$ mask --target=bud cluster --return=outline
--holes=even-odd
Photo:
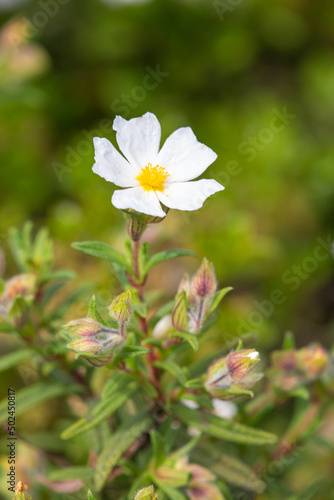
[[[206,390],[214,397],[225,400],[230,400],[243,395],[253,395],[249,389],[258,381],[262,378],[263,374],[253,372],[254,366],[260,361],[258,352],[253,349],[244,349],[232,352],[225,357],[219,359],[209,366],[207,371],[205,383]]]
[[[181,459],[177,465],[182,472],[186,472],[191,476],[187,488],[187,494],[190,500],[224,500],[224,497],[215,483],[217,477],[212,472],[202,466],[192,463],[188,463],[185,459]]]
[[[0,297],[0,319],[3,318],[17,328],[22,328],[26,324],[30,307],[34,300],[37,289],[37,276],[31,273],[17,275],[5,282],[3,291]]]
[[[99,367],[105,365],[112,357],[114,350],[123,344],[126,340],[125,333],[125,325],[131,318],[131,293],[127,291],[116,298],[108,308],[110,316],[117,321],[119,325],[118,329],[109,328],[96,319],[89,317],[71,321],[64,326],[64,330],[69,334],[71,340],[66,346],[76,353],[76,357],[82,357],[95,366]]]
[[[324,374],[329,365],[329,356],[322,346],[314,343],[298,350],[291,349],[272,352],[272,363],[273,367],[269,370],[269,374],[275,387],[283,391],[289,392],[299,387],[304,384],[317,380]]]
[[[151,485],[140,490],[136,495],[134,500],[158,500],[158,496],[156,492],[155,494],[154,487]]]
[[[212,264],[205,257],[198,271],[191,280],[188,275],[184,276],[180,284],[176,298],[174,308],[172,314],[172,322],[175,329],[182,332],[197,333],[201,328],[205,320],[218,305],[219,301],[213,307],[213,303],[217,288],[217,283],[213,264]]]

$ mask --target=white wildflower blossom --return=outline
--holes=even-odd
[[[162,217],[166,215],[160,203],[169,208],[190,211],[199,209],[207,198],[215,193],[225,188],[213,179],[205,179],[189,182],[202,174],[215,160],[217,156],[210,148],[199,142],[190,127],[179,128],[169,136],[160,150],[161,129],[159,121],[153,113],[147,113],[140,117],[126,120],[119,116],[114,119],[113,127],[116,132],[116,139],[123,156],[116,149],[106,138],[94,138],[95,156],[94,173],[124,189],[115,191],[112,197],[112,202],[115,207],[121,209],[132,209],[138,212],[157,217]]]

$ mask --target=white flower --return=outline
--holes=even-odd
[[[211,149],[197,141],[196,137],[190,127],[178,129],[168,137],[160,151],[161,126],[154,113],[146,113],[142,117],[126,120],[119,116],[114,119],[113,127],[116,132],[116,139],[125,159],[106,138],[94,138],[95,156],[94,172],[108,181],[127,189],[115,191],[112,197],[112,202],[115,207],[121,209],[130,209],[156,217],[164,217],[165,213],[159,202],[170,208],[182,210],[196,210],[200,208],[208,197],[225,188],[213,179],[205,179],[189,182],[202,174],[213,161],[218,157]]]

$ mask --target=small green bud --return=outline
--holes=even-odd
[[[108,308],[109,313],[111,317],[122,323],[130,321],[131,317],[131,294],[130,290],[129,290],[116,297]]]
[[[205,257],[202,262],[201,266],[196,274],[193,278],[191,284],[191,293],[198,297],[202,299],[208,298],[213,296],[216,290],[217,286],[214,267]]]
[[[154,487],[152,486],[148,486],[148,487],[141,489],[136,495],[134,500],[157,500],[158,498],[157,492],[156,494],[154,491]]]

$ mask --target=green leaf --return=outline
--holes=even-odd
[[[74,466],[72,467],[62,467],[52,471],[48,473],[47,477],[51,481],[66,481],[75,479],[79,479],[86,483],[90,483],[93,481],[94,473],[93,469],[87,466]]]
[[[296,348],[294,335],[292,332],[288,331],[285,334],[283,344],[283,350],[292,350]]]
[[[187,500],[187,498],[183,493],[178,490],[167,485],[157,481],[158,486],[162,491],[169,499],[170,500]]]
[[[57,270],[44,273],[41,277],[39,281],[40,284],[44,284],[52,280],[70,280],[76,278],[77,274],[73,271],[71,270],[63,269],[61,270]]]
[[[86,418],[81,418],[67,429],[61,433],[61,439],[68,439],[86,432],[100,424],[104,419],[108,418],[121,406],[128,400],[137,389],[137,384],[133,382],[113,392],[107,397],[100,401]]]
[[[217,475],[222,478],[228,483],[259,493],[263,492],[266,486],[264,482],[260,480],[251,468],[236,458],[219,452],[219,456],[217,453],[217,459],[212,460],[211,470]],[[203,451],[205,453],[205,447]]]
[[[15,351],[5,355],[0,358],[0,372],[4,371],[15,366],[25,360],[32,357],[33,355],[32,351],[29,349],[25,349],[21,350]]]
[[[7,333],[11,333],[16,331],[16,329],[8,323],[4,323],[0,322],[0,332]]]
[[[231,287],[227,287],[215,293],[210,308],[206,314],[205,317],[205,319],[215,311],[219,305],[222,300],[229,291],[233,290],[233,288]]]
[[[184,256],[190,256],[196,258],[196,254],[190,251],[185,250],[181,249],[172,249],[160,252],[159,252],[150,257],[143,270],[144,276],[155,266],[162,262],[172,259]]]
[[[84,242],[76,242],[71,245],[73,248],[86,254],[109,261],[118,265],[125,269],[131,273],[132,271],[125,258],[122,254],[103,242],[91,241]]]
[[[106,323],[103,319],[98,311],[96,302],[96,298],[95,295],[93,295],[90,302],[88,311],[87,316],[87,317],[95,320],[104,325],[106,325]]]
[[[115,467],[125,451],[144,433],[147,431],[152,424],[152,418],[144,415],[143,413],[132,418],[127,422],[107,440],[100,456],[98,457],[96,465],[95,484],[97,491],[101,491],[111,471]]]
[[[16,394],[16,416],[17,416],[27,411],[37,405],[58,397],[82,391],[82,387],[75,385],[71,385],[67,386],[61,383],[40,382],[34,385],[19,390]],[[8,417],[8,402],[6,397],[0,404],[0,424],[4,423]]]
[[[166,457],[166,447],[165,442],[162,436],[156,430],[152,430],[150,434],[150,437],[153,450],[154,464],[155,468],[157,468],[165,461]]]
[[[177,450],[170,455],[170,460],[175,461],[188,455],[192,450],[192,449],[196,447],[202,436],[202,434],[201,434],[197,436],[196,436],[190,440],[187,444]]]
[[[191,410],[181,405],[175,409],[175,415],[187,426],[193,426],[210,435],[227,441],[241,443],[251,445],[263,445],[276,443],[277,439],[276,436],[270,433],[260,430],[248,427],[244,425],[231,421],[225,420],[213,414],[204,414],[200,412]]]
[[[187,341],[195,352],[198,348],[198,340],[195,334],[193,334],[182,332],[173,332],[173,336],[179,337]]]
[[[149,349],[139,346],[125,346],[116,354],[114,358],[113,365],[117,364],[121,361],[128,358],[132,358],[146,354],[149,352]]]
[[[194,379],[193,379],[186,382],[185,386],[188,388],[193,388],[198,389],[203,388],[204,382],[203,377],[198,378]]]
[[[308,388],[304,387],[299,387],[289,392],[289,396],[292,397],[301,398],[299,399],[309,400],[310,398],[310,392]]]
[[[181,385],[185,385],[187,379],[182,369],[177,364],[170,360],[167,360],[163,361],[158,361],[154,363],[154,367],[155,366],[168,372],[174,376],[180,383]]]
[[[96,500],[92,493],[91,494],[91,490],[90,489],[87,493],[87,500]]]

